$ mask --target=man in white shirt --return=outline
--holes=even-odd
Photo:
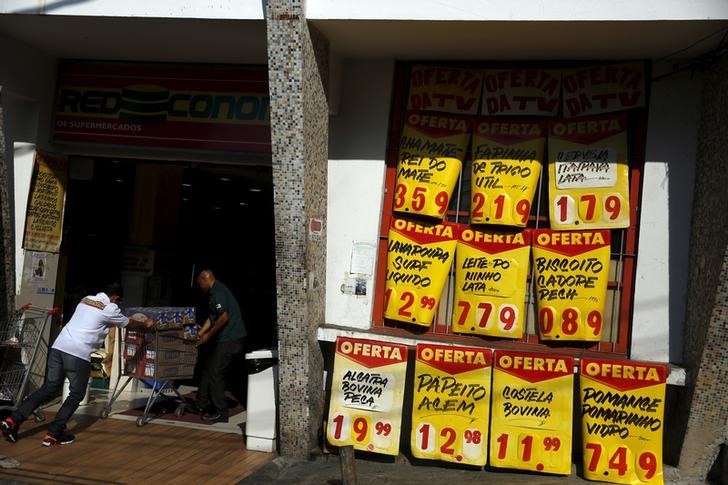
[[[110,284],[104,292],[84,297],[77,306],[72,318],[63,328],[49,351],[45,384],[41,388],[26,398],[10,416],[0,423],[3,434],[11,442],[16,442],[20,425],[43,403],[58,394],[66,377],[70,381],[70,393],[59,409],[44,438],[42,444],[48,446],[71,443],[75,439],[73,435],[65,432],[66,424],[78,407],[85,395],[90,373],[90,354],[102,346],[110,327],[134,329],[154,329],[156,324],[152,319],[139,320],[129,319],[122,314],[117,304],[123,298],[123,288],[118,284]]]

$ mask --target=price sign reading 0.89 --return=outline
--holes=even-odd
[[[549,191],[551,228],[559,230],[574,229],[624,228],[629,226],[630,218],[629,193],[629,175],[626,120],[626,116],[622,113],[574,119],[556,119],[549,123]]]
[[[663,484],[662,455],[664,405],[667,370],[665,365],[633,361],[619,361],[583,358],[580,363],[580,387],[584,473],[586,479],[629,484],[642,483]]]
[[[533,263],[538,311],[537,319],[540,338],[544,340],[572,340],[599,341],[601,337],[610,263],[610,230],[558,232],[549,230],[533,230]]]
[[[492,353],[489,349],[428,344],[418,344],[415,368],[411,445],[414,457],[482,466],[486,463],[489,404]]]

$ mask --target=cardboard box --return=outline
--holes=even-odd
[[[133,307],[127,309],[125,313],[128,318],[138,313],[144,314],[147,318],[151,318],[158,322],[158,329],[172,329],[177,328],[181,329],[185,325],[192,325],[196,323],[196,311],[194,307]]]

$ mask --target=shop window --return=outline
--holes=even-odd
[[[386,160],[386,178],[383,210],[380,229],[373,314],[373,332],[421,338],[473,345],[485,345],[497,348],[527,348],[535,350],[558,348],[559,352],[577,355],[602,354],[628,355],[634,288],[634,280],[637,252],[637,229],[639,221],[639,205],[641,190],[641,177],[644,161],[647,114],[647,100],[644,106],[623,111],[627,118],[628,133],[630,226],[622,229],[611,229],[611,257],[606,302],[603,314],[603,324],[600,342],[571,342],[543,343],[538,336],[536,302],[531,260],[529,267],[525,300],[524,335],[519,340],[466,335],[453,331],[455,264],[450,270],[433,323],[427,328],[383,318],[389,228],[393,213],[393,200],[400,141],[404,124],[412,67],[424,63],[398,62],[395,71]],[[465,160],[445,217],[446,221],[469,224],[472,153],[467,153]],[[542,170],[527,223],[528,228],[549,229],[548,170],[548,149],[545,149]],[[428,63],[432,65],[476,69],[507,69],[513,67],[551,69],[563,69],[587,66],[600,63],[542,63],[538,64],[468,63]]]

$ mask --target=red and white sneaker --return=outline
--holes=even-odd
[[[53,446],[58,444],[63,445],[72,443],[75,439],[75,435],[64,433],[60,433],[56,434],[46,433],[41,445],[48,447]]]
[[[0,423],[0,428],[2,431],[2,433],[8,441],[13,443],[17,442],[19,426],[15,422],[10,416]]]

